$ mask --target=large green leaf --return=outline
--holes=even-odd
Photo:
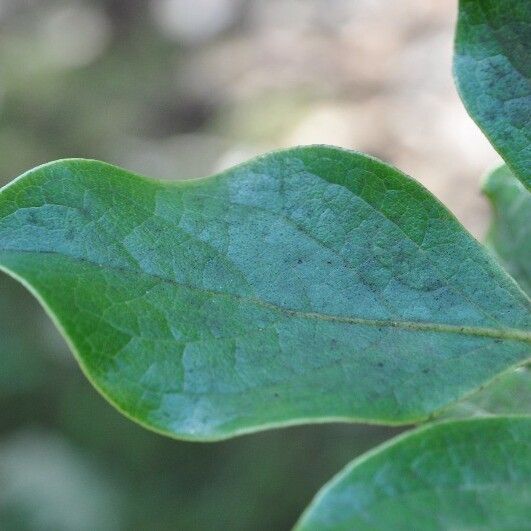
[[[493,218],[487,239],[488,243],[494,250],[507,271],[514,277],[527,294],[531,295],[531,193],[514,176],[506,166],[502,166],[489,175],[484,185],[483,190],[491,202],[493,213]]]
[[[101,393],[128,416],[157,431],[188,439],[215,439],[273,426],[314,421],[355,420],[394,424],[419,420],[471,391],[501,371],[530,358],[531,342],[529,299],[438,201],[412,179],[370,157],[330,147],[307,147],[269,154],[219,175],[201,180],[170,183],[149,180],[96,161],[68,160],[44,165],[20,177],[0,192],[0,267],[25,284],[40,300],[68,340],[83,370]]]
[[[467,110],[495,147],[518,178],[530,189],[531,181],[531,2],[527,0],[460,0],[454,66],[457,87]]]
[[[420,529],[425,530],[476,529],[509,530],[528,529],[530,520],[531,494],[531,417],[494,417],[493,418],[453,421],[427,426],[398,437],[353,461],[318,493],[296,527],[297,531],[402,530]]]

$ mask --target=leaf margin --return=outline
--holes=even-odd
[[[456,425],[489,422],[501,420],[522,420],[528,422],[531,429],[531,414],[505,414],[501,415],[492,415],[487,417],[483,416],[459,418],[445,418],[422,424],[410,430],[405,431],[396,436],[389,439],[365,452],[348,463],[321,487],[311,500],[299,517],[291,531],[306,531],[306,524],[309,519],[312,512],[328,494],[342,479],[346,477],[359,466],[372,459],[377,457],[392,448],[408,440],[413,440],[434,429],[438,429],[443,428],[448,425]]]
[[[479,387],[472,390],[449,403],[427,414],[423,414],[416,417],[411,416],[404,420],[395,420],[347,416],[300,417],[248,426],[236,429],[221,434],[217,433],[210,436],[178,433],[159,428],[132,415],[109,396],[99,385],[97,381],[91,374],[77,348],[55,313],[48,305],[42,296],[22,277],[0,263],[0,269],[22,285],[35,297],[64,339],[86,378],[104,399],[125,417],[146,429],[177,440],[207,442],[226,440],[238,436],[260,432],[265,430],[312,424],[347,423],[361,423],[391,427],[406,426],[430,420],[451,405],[475,393]],[[409,182],[424,189],[436,203],[446,211],[453,221],[459,224],[463,231],[470,235],[467,229],[463,227],[457,218],[441,201],[414,179],[393,166],[364,153],[338,147],[318,144],[318,145],[301,146],[271,151],[243,162],[224,171],[200,178],[172,181],[150,178],[113,165],[92,159],[74,158],[61,159],[43,164],[29,170],[0,188],[0,197],[2,192],[29,175],[54,165],[65,163],[96,163],[127,174],[131,177],[149,183],[184,185],[192,185],[219,178],[251,163],[279,154],[284,154],[301,149],[324,148],[360,156],[375,162],[398,173]],[[507,338],[531,343],[531,333],[518,329],[505,329],[509,332],[513,330],[523,334]],[[507,368],[507,371],[531,362],[531,356],[527,359],[521,360]],[[512,277],[508,276],[498,263],[494,262],[500,272],[505,275],[521,290]],[[492,381],[499,376],[494,375]],[[482,385],[488,385],[490,380]]]

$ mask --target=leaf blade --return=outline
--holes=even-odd
[[[525,366],[515,370],[511,370],[498,376],[484,388],[474,393],[464,400],[454,404],[444,411],[439,418],[455,418],[477,416],[493,416],[508,415],[531,416],[531,371]]]
[[[531,193],[514,176],[506,166],[502,166],[488,175],[483,187],[483,191],[490,201],[493,212],[493,217],[487,238],[487,244],[491,246],[503,265],[527,294],[531,295]]]
[[[511,169],[527,188],[531,189],[531,64],[530,58],[531,26],[531,5],[525,0],[507,0],[501,1],[479,0],[460,0],[455,44],[454,69],[456,84],[462,100],[469,113]]]
[[[471,390],[500,371],[529,358],[529,301],[482,248],[428,192],[399,172],[369,157],[335,148],[317,146],[272,153],[212,178],[175,184],[152,181],[95,161],[62,161],[30,172],[0,192],[0,266],[29,285],[63,330],[89,379],[122,412],[151,429],[180,438],[211,440],[280,425],[340,420],[360,420],[392,424],[422,419]]]
[[[531,419],[527,417],[493,417],[481,419],[449,421],[423,427],[395,438],[355,460],[327,484],[316,496],[295,527],[297,531],[364,529],[411,529],[412,522],[421,529],[475,528],[504,529],[524,528],[528,525],[529,501],[531,497]]]

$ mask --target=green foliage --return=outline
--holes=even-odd
[[[531,35],[531,2],[527,0],[460,0],[455,52],[454,67],[457,86],[467,110],[505,160],[508,165],[527,188],[531,190],[531,114],[531,55],[530,51]]]
[[[483,191],[490,201],[493,212],[493,219],[486,242],[491,246],[501,262],[507,270],[515,279],[529,296],[531,292],[531,193],[514,176],[506,166],[502,166],[491,173],[484,184]]]
[[[467,109],[508,164],[490,174],[484,188],[495,212],[487,243],[521,288],[433,196],[407,176],[368,156],[331,147],[314,146],[271,153],[213,177],[174,184],[146,179],[100,162],[77,159],[64,160],[38,167],[0,190],[0,267],[35,295],[64,336],[89,381],[122,413],[144,426],[172,437],[193,440],[216,440],[271,427],[312,422],[361,421],[393,425],[437,419],[436,423],[408,432],[357,459],[321,490],[298,524],[298,529],[410,529],[413,521],[421,529],[475,528],[518,529],[528,526],[531,497],[531,372],[524,365],[530,361],[531,219],[530,75],[531,3],[521,0],[461,0],[456,40],[455,70],[457,85]],[[13,474],[6,483],[30,489],[18,474],[28,455],[25,476],[41,481],[34,512],[48,526],[82,526],[88,519],[97,527],[120,528],[119,510],[126,500],[111,498],[113,485],[84,473],[91,466],[53,437],[34,431],[2,447],[1,469]],[[13,326],[25,317],[16,286],[4,277],[0,294],[12,307],[1,306],[0,334],[9,338],[0,345],[3,363],[0,390],[8,396],[43,387],[50,360],[26,371],[20,351],[54,351],[37,333],[17,338]],[[122,446],[118,452],[137,491],[139,520],[150,526],[149,510],[159,501],[148,482],[141,482],[149,453],[139,438],[140,445]],[[268,489],[260,494],[275,499],[279,472],[294,465],[294,457],[281,442],[275,460],[285,462],[275,469],[266,463]],[[84,430],[92,410],[81,401],[64,400],[73,432]],[[27,497],[12,488],[0,506],[16,522]],[[76,514],[61,510],[65,497],[43,488],[42,476],[63,485]],[[242,445],[237,466],[256,468],[254,447]],[[198,523],[199,501],[178,519],[191,527]],[[56,476],[39,467],[41,448],[47,449]],[[100,495],[85,507],[86,477]],[[214,513],[201,515],[205,522],[215,521],[224,497],[211,503]],[[229,495],[245,528],[242,497]],[[90,430],[104,453],[106,428]],[[173,526],[176,514],[169,508],[158,520]],[[227,488],[232,482],[220,479],[212,492]],[[184,485],[167,481],[172,496]],[[117,429],[127,441],[133,425]],[[181,458],[178,471],[196,466]],[[256,481],[248,474],[249,494]]]
[[[451,421],[421,428],[394,439],[351,463],[318,493],[296,527],[298,531],[333,531],[388,529],[398,530],[423,529],[490,529],[494,530],[527,529],[529,522],[529,510],[531,499],[531,418],[513,418],[496,417],[485,419]]]
[[[442,417],[447,417],[451,418],[477,416],[504,415],[526,415],[531,416],[531,372],[528,367],[521,367],[498,376],[490,383],[464,400],[452,405],[442,413]]]
[[[529,356],[530,333],[529,301],[484,250],[426,190],[403,174],[366,156],[330,147],[299,148],[267,155],[218,176],[175,184],[150,181],[96,161],[67,160],[36,168],[0,192],[0,266],[27,285],[42,302],[71,345],[82,367],[95,386],[126,415],[153,429],[179,438],[216,439],[275,425],[344,419],[396,424],[420,420],[472,390],[513,364],[524,362]]]

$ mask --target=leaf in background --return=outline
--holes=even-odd
[[[531,193],[514,176],[506,166],[502,166],[494,171],[488,176],[483,188],[485,195],[489,198],[493,211],[493,219],[486,242],[493,248],[506,270],[512,275],[527,294],[531,296]]]
[[[455,50],[454,69],[457,87],[467,110],[511,169],[527,188],[531,188],[531,2],[527,0],[460,0]]]
[[[522,367],[499,376],[484,388],[462,401],[458,402],[442,412],[439,418],[451,418],[477,416],[506,415],[526,415],[531,416],[531,372],[528,367]]]
[[[105,397],[126,415],[159,432],[187,439],[210,440],[270,427],[312,421],[357,420],[395,424],[423,419],[530,355],[529,300],[482,247],[428,191],[402,173],[369,157],[336,148],[313,146],[269,154],[213,177],[194,181],[165,183],[149,180],[96,161],[70,160],[51,163],[27,173],[0,191],[0,266],[26,285],[39,298],[69,342],[84,372]]]
[[[527,529],[529,525],[529,510],[531,503],[531,418],[495,417],[494,418],[453,421],[426,426],[393,439],[355,460],[320,490],[296,527],[296,531],[357,530],[391,529],[395,530],[426,529]]]

